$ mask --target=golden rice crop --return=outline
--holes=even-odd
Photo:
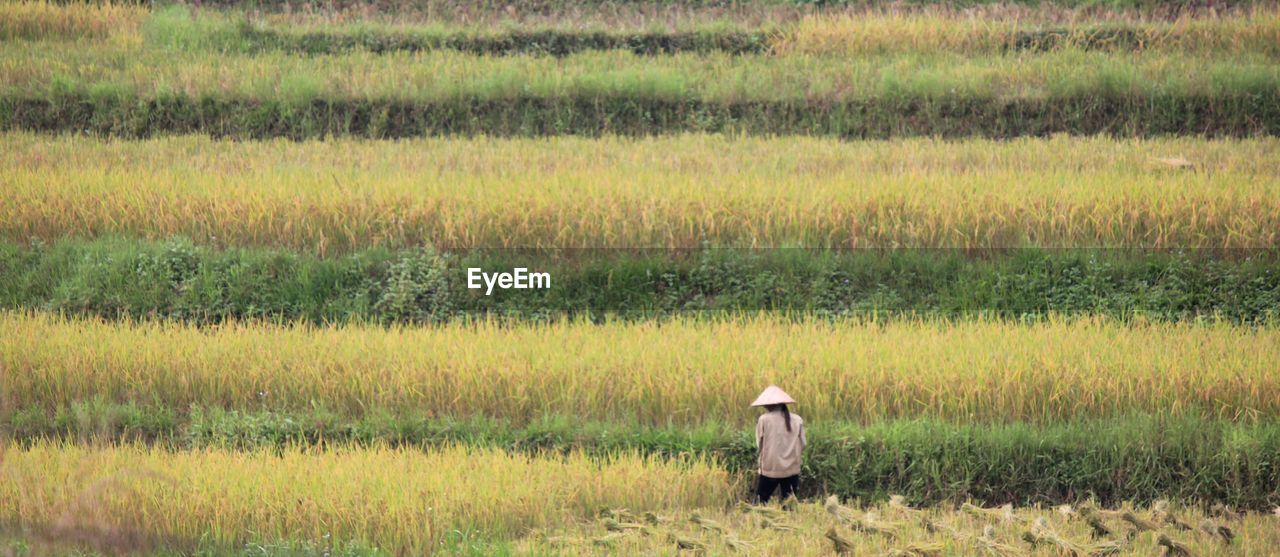
[[[733,489],[727,473],[708,460],[666,461],[625,454],[599,461],[582,455],[522,456],[495,450],[448,448],[424,453],[415,449],[293,448],[251,452],[208,450],[176,452],[138,446],[90,447],[39,441],[30,446],[7,445],[0,463],[0,523],[61,540],[158,539],[181,545],[199,542],[238,546],[248,541],[360,541],[400,554],[422,555],[437,547],[446,533],[456,530],[500,538],[517,536],[531,528],[558,526],[585,518],[601,508],[625,507],[638,511],[725,505]]]
[[[24,39],[33,40],[60,38],[73,39],[91,38],[98,39],[109,37],[134,38],[148,12],[143,6],[133,3],[95,2],[54,2],[47,0],[5,0],[0,3],[0,40]]]
[[[1131,33],[1141,49],[1150,50],[1235,54],[1253,52],[1280,55],[1280,27],[1274,23],[1280,16],[1274,6],[1258,5],[1220,14],[1188,10],[1175,20],[1149,19],[1135,13],[1104,10],[1072,10],[1043,5],[1031,10],[1005,6],[959,10],[937,5],[924,9],[903,9],[899,6],[876,9],[789,10],[783,6],[758,6],[730,11],[676,10],[669,13],[630,12],[624,8],[605,14],[594,12],[559,12],[550,17],[528,14],[472,14],[452,20],[455,14],[439,13],[422,21],[406,13],[390,14],[367,9],[340,11],[324,10],[255,14],[253,24],[288,32],[345,32],[430,33],[463,32],[483,36],[510,31],[515,25],[524,30],[668,31],[707,32],[753,28],[770,35],[773,54],[865,55],[870,54],[945,51],[968,53],[997,53],[1014,46],[1016,36],[1023,32],[1068,30],[1064,47],[1084,45],[1100,30],[1121,29]],[[147,11],[138,5],[107,2],[56,3],[45,0],[6,0],[0,4],[0,38],[70,39],[114,36],[136,38],[138,29],[148,18]],[[198,33],[232,29],[245,18],[243,14],[202,11],[197,16],[170,10],[153,17],[161,26],[174,22],[186,25],[187,32]]]
[[[0,523],[26,529],[26,542],[53,547],[69,543],[121,550],[163,541],[178,548],[302,542],[337,548],[352,540],[390,553],[419,555],[440,548],[440,537],[452,530],[472,532],[499,544],[513,540],[516,553],[579,555],[614,551],[630,554],[674,554],[676,540],[705,547],[714,554],[744,549],[768,554],[829,555],[833,545],[822,533],[832,528],[853,544],[856,554],[884,554],[898,547],[939,547],[949,554],[969,554],[990,546],[1021,547],[1023,534],[1031,530],[1089,548],[1113,543],[1121,555],[1145,555],[1154,551],[1160,534],[1191,547],[1198,556],[1265,552],[1280,541],[1272,516],[1249,513],[1239,516],[1209,516],[1198,508],[1159,503],[1149,508],[1126,505],[1117,510],[1099,509],[1087,502],[1077,508],[1022,507],[969,513],[939,508],[912,508],[900,502],[840,509],[846,519],[892,526],[893,536],[859,534],[820,503],[799,503],[789,512],[740,504],[726,509],[735,489],[725,473],[702,461],[667,462],[624,455],[598,462],[575,454],[556,458],[515,456],[498,451],[451,448],[425,453],[384,448],[319,450],[299,448],[252,452],[212,450],[173,452],[136,446],[89,447],[47,442],[0,447]],[[1126,530],[1121,511],[1153,523],[1158,532],[1095,539],[1084,515],[1087,510],[1118,532]],[[1213,537],[1176,529],[1173,522],[1196,524],[1206,522],[1230,528],[1236,540],[1229,547]],[[588,518],[602,509],[619,518]]]
[[[370,246],[505,247],[684,247],[701,245],[875,247],[1275,247],[1280,240],[1280,141],[1270,138],[1237,140],[1068,138],[944,141],[928,139],[852,142],[810,138],[771,139],[696,135],[636,139],[618,138],[352,140],[239,142],[175,136],[135,142],[12,133],[0,137],[0,236],[20,241],[76,236],[127,235],[155,238],[184,235],[203,243],[286,247],[322,253],[343,252]]]
[[[1051,31],[1066,32],[1054,48],[1091,47],[1095,43],[1105,43],[1108,30],[1120,30],[1131,34],[1137,48],[1145,50],[1210,53],[1265,53],[1272,56],[1280,54],[1280,12],[1273,6],[1238,12],[1220,17],[1199,17],[1187,15],[1170,22],[1147,22],[1118,26],[1108,19],[1074,18],[1068,22],[1043,23],[1016,17],[990,17],[985,14],[902,12],[860,14],[843,13],[811,15],[776,36],[773,47],[776,54],[863,55],[934,52],[997,53],[1015,48],[1019,34]],[[1123,49],[1136,48],[1125,43]]]
[[[191,18],[191,29],[199,31],[208,27],[223,28],[245,22],[292,31],[313,32],[372,31],[413,32],[453,30],[493,35],[512,30],[541,31],[545,30],[615,32],[714,31],[729,28],[772,29],[781,23],[797,21],[805,13],[791,5],[754,3],[750,6],[701,8],[694,6],[675,6],[655,10],[652,4],[634,6],[622,3],[607,10],[586,9],[524,10],[498,6],[453,2],[400,3],[393,7],[383,4],[339,4],[310,5],[305,9],[278,9],[283,3],[252,9],[220,9],[227,5],[190,9],[182,3],[161,4],[148,19],[146,9],[135,3],[114,3],[102,0],[82,2],[60,2],[48,0],[0,0],[13,6],[9,13],[37,12],[46,20],[91,17],[106,18],[124,7],[134,10],[146,23],[179,17]],[[69,38],[76,35],[50,33],[27,38]],[[0,21],[7,16],[0,10]]]
[[[859,532],[824,508],[822,501],[798,503],[787,513],[773,507],[746,507],[658,513],[668,520],[655,529],[704,546],[711,555],[785,555],[830,557],[835,545],[823,534],[834,527],[841,538],[851,543],[848,555],[862,556],[981,555],[1000,556],[1068,554],[1048,547],[1032,552],[1021,534],[1032,530],[1049,532],[1086,550],[1078,554],[1126,556],[1145,556],[1159,553],[1158,537],[1163,534],[1190,547],[1195,556],[1267,554],[1280,542],[1279,518],[1257,513],[1226,519],[1208,516],[1213,523],[1228,526],[1236,536],[1231,545],[1214,538],[1162,524],[1159,532],[1141,533],[1126,541],[1126,524],[1112,515],[1124,511],[1150,518],[1158,512],[1153,509],[1124,505],[1121,511],[1099,510],[1118,532],[1113,537],[1095,538],[1078,511],[1066,514],[1060,508],[1014,507],[1008,515],[987,518],[943,507],[913,509],[889,504],[872,505],[841,509],[852,524],[863,524],[872,516],[877,523],[893,525],[894,536]],[[564,527],[541,530],[516,542],[516,553],[538,555],[599,555],[603,550],[622,555],[679,555],[674,542],[666,536],[632,534],[610,537],[599,522],[582,522]],[[1203,509],[1190,507],[1173,510],[1180,520],[1194,525],[1207,517]],[[718,524],[724,532],[704,530],[688,519],[695,514]],[[934,548],[937,553],[907,551],[911,548]],[[761,525],[781,523],[781,529]]]
[[[304,408],[316,402],[338,412],[359,413],[378,408],[457,416],[494,416],[521,423],[549,414],[649,424],[748,423],[756,416],[747,405],[765,384],[778,383],[801,402],[795,409],[808,419],[861,421],[926,416],[969,422],[1027,421],[1035,423],[1147,413],[1172,416],[1192,413],[1231,420],[1280,416],[1280,377],[1273,368],[1280,355],[1280,328],[1178,323],[1129,324],[1100,319],[1054,319],[1033,325],[991,320],[944,321],[838,322],[758,316],[716,320],[680,319],[662,322],[517,325],[486,322],[419,328],[352,326],[322,327],[235,323],[209,328],[162,322],[123,323],[6,313],[0,324],[0,405],[11,408],[58,406],[85,399],[162,403],[181,410],[194,403],[241,408]]]

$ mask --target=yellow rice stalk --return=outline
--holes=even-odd
[[[780,34],[773,44],[774,52],[780,54],[822,54],[859,55],[949,50],[961,52],[995,51],[1005,44],[1016,29],[1014,22],[939,16],[916,13],[887,13],[883,14],[846,14],[810,16],[801,21],[795,28]]]
[[[931,508],[922,510],[939,521],[954,524],[954,531],[930,531],[920,524],[901,524],[897,542],[878,535],[863,535],[834,524],[821,499],[799,503],[788,517],[795,525],[787,531],[757,529],[752,516],[734,508],[702,509],[675,513],[669,533],[703,544],[709,554],[725,554],[732,549],[727,539],[749,533],[752,555],[793,555],[807,557],[830,556],[834,551],[844,551],[849,555],[879,556],[893,554],[895,550],[917,555],[940,551],[942,555],[979,555],[991,557],[1020,557],[1032,555],[1068,555],[1073,549],[1079,557],[1108,555],[1139,557],[1160,554],[1159,535],[1148,534],[1126,541],[1111,540],[1075,543],[1069,540],[1084,540],[1088,535],[1088,528],[1082,521],[1070,519],[1051,509],[1021,507],[1016,509],[1017,514],[1041,525],[1040,529],[1068,545],[1060,546],[1045,538],[1043,549],[1034,551],[1017,537],[1025,528],[1016,525],[990,526],[987,520],[960,511]],[[1259,513],[1251,513],[1229,524],[1238,532],[1235,545],[1227,546],[1206,536],[1188,536],[1180,546],[1198,556],[1269,555],[1280,538],[1272,517]],[[589,540],[601,532],[594,523],[574,522],[560,530],[532,535],[517,544],[519,554],[593,555]],[[633,536],[620,537],[612,550],[625,555],[677,554],[672,541],[663,536]],[[687,520],[692,511],[723,524],[727,532],[724,538],[699,535],[697,526]],[[553,544],[543,541],[553,536],[566,535],[573,539],[588,540],[587,544]],[[872,507],[871,512],[888,512],[890,506]],[[1189,517],[1198,522],[1203,515],[1189,510]]]
[[[894,548],[885,555],[896,557],[941,557],[946,546],[941,543],[913,543],[900,548]]]
[[[984,527],[981,535],[973,537],[974,543],[984,555],[989,555],[997,557],[1020,557],[1026,555],[1027,552],[1008,544],[998,540],[993,526],[988,525]]]
[[[1214,516],[1227,519],[1236,520],[1240,519],[1241,516],[1239,512],[1221,502],[1217,502],[1210,506],[1210,513]]]
[[[834,552],[838,555],[844,555],[849,554],[854,547],[854,543],[840,534],[834,526],[833,526],[823,535],[832,542]]]
[[[520,456],[487,449],[448,448],[430,452],[386,448],[313,450],[289,447],[280,451],[234,452],[215,450],[176,452],[130,445],[100,448],[39,442],[27,447],[10,445],[0,469],[0,521],[54,538],[75,538],[98,532],[117,534],[138,533],[182,544],[204,539],[234,546],[249,540],[357,540],[412,554],[425,554],[450,530],[475,528],[497,536],[514,536],[530,528],[564,524],[590,515],[593,508],[624,505],[638,509],[673,509],[726,504],[732,490],[728,474],[712,461],[669,462],[625,454],[600,462],[576,453],[561,457]]]
[[[1167,534],[1161,533],[1158,537],[1158,544],[1164,548],[1163,554],[1168,557],[1192,557],[1195,555],[1186,544],[1170,538]]]
[[[852,56],[946,52],[985,54],[1004,52],[1014,47],[1017,33],[1069,29],[1065,39],[1056,46],[1064,49],[1096,46],[1092,42],[1098,33],[1122,25],[1135,31],[1138,48],[1145,50],[1211,53],[1235,53],[1260,52],[1280,56],[1280,11],[1273,5],[1219,17],[1185,16],[1170,22],[1124,22],[1111,18],[1074,18],[1070,21],[1036,21],[1037,18],[999,17],[973,13],[901,12],[861,14],[820,14],[807,17],[793,27],[778,33],[773,44],[774,53]]]
[[[162,401],[173,409],[199,404],[236,408],[304,408],[317,399],[336,411],[359,413],[372,408],[421,411],[458,416],[503,416],[518,424],[550,413],[605,420],[624,417],[651,424],[754,421],[755,414],[745,406],[764,384],[785,383],[806,419],[866,421],[928,415],[970,422],[1013,420],[1044,423],[1085,416],[1104,417],[1144,412],[1169,416],[1190,412],[1233,421],[1280,414],[1280,379],[1272,364],[1280,359],[1280,329],[1219,324],[1154,323],[1136,327],[1102,318],[1056,318],[1032,325],[997,320],[837,322],[760,315],[711,320],[685,318],[664,322],[594,324],[580,321],[514,326],[488,321],[423,328],[350,325],[322,327],[233,322],[211,328],[160,322],[111,322],[37,314],[0,313],[0,395],[9,408],[63,406],[79,400]],[[1001,519],[1003,509],[984,510]]]
[[[998,508],[983,508],[966,502],[961,505],[961,510],[973,516],[989,520],[996,520],[1005,523],[1018,523],[1020,520],[1015,513],[1012,504],[1006,504]]]
[[[753,505],[739,500],[737,506],[738,510],[744,513],[755,513],[771,519],[781,519],[785,517],[786,513],[777,507],[765,505]]]
[[[705,532],[719,535],[723,535],[727,532],[719,522],[703,517],[701,513],[696,511],[690,515],[690,522]]]
[[[1216,523],[1212,518],[1205,517],[1199,525],[1200,531],[1225,544],[1230,545],[1234,540],[1234,532],[1230,527]]]
[[[1100,517],[1095,514],[1091,514],[1086,517],[1086,523],[1090,526],[1092,533],[1095,538],[1109,538],[1115,536],[1115,532],[1109,527],[1105,523]]]
[[[760,516],[758,523],[760,528],[767,530],[771,530],[781,532],[792,532],[797,530],[797,527],[789,522],[784,521],[780,519],[773,519],[766,516]]]
[[[690,551],[699,554],[706,552],[706,546],[703,542],[673,533],[668,533],[667,540],[679,550],[684,551]]]
[[[1179,531],[1190,531],[1194,529],[1188,524],[1180,519],[1174,511],[1169,508],[1168,502],[1164,500],[1159,500],[1153,505],[1152,512],[1153,519],[1158,523],[1171,527]]]
[[[1280,140],[1269,138],[1238,140],[1069,138],[945,141],[929,139],[847,142],[810,138],[773,139],[693,135],[656,138],[430,139],[390,142],[358,140],[235,142],[188,136],[129,142],[9,132],[0,138],[0,236],[21,241],[78,236],[126,235],[160,239],[179,234],[201,243],[287,247],[324,254],[376,246],[497,247],[696,247],[702,245],[874,247],[1143,247],[1234,248],[1280,246]],[[1195,162],[1194,169],[1171,169],[1153,160],[1175,155]]]
[[[726,546],[732,551],[742,553],[751,552],[754,548],[754,543],[744,540],[732,535],[726,535],[723,539]]]
[[[890,539],[899,539],[901,531],[904,525],[900,523],[883,521],[879,519],[878,515],[872,511],[868,511],[862,519],[854,519],[850,525],[854,530],[865,533],[872,533],[880,535]]]
[[[1125,522],[1131,525],[1139,532],[1154,531],[1159,529],[1159,526],[1145,519],[1138,516],[1129,510],[1121,514],[1121,519]]]
[[[95,2],[54,2],[46,0],[0,0],[0,40],[26,39],[31,40],[64,39],[99,39],[114,36],[135,38],[139,28],[147,13],[145,6],[133,3]]]
[[[595,537],[592,541],[594,546],[605,548],[611,548],[615,546],[618,541],[625,537],[625,534],[615,533],[608,533],[601,536]]]
[[[850,525],[857,520],[853,515],[851,510],[840,504],[838,495],[831,495],[826,498],[824,505],[825,511],[844,525]]]

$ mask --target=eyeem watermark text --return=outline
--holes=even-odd
[[[529,272],[528,268],[518,267],[509,272],[485,273],[481,268],[469,267],[467,271],[467,285],[469,289],[485,289],[485,296],[491,295],[495,287],[501,289],[549,289],[551,285],[551,278],[549,273],[543,272]]]

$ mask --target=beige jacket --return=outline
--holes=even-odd
[[[756,433],[756,444],[759,451],[759,475],[772,478],[785,478],[800,474],[802,452],[807,442],[802,419],[794,413],[790,414],[792,430],[788,432],[782,412],[772,411],[761,415],[757,422]]]

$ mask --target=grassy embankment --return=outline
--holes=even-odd
[[[766,311],[839,319],[847,317],[997,317],[1030,322],[1056,315],[1103,315],[1125,320],[1221,320],[1244,324],[1274,324],[1280,317],[1280,260],[1272,250],[1164,252],[1083,249],[1057,250],[1022,249],[972,253],[962,250],[831,251],[799,249],[705,249],[693,251],[552,250],[546,251],[477,250],[443,255],[428,251],[371,249],[324,257],[278,249],[217,248],[179,240],[159,242],[101,239],[21,246],[0,240],[0,307],[109,318],[163,318],[201,324],[250,319],[303,320],[312,323],[433,323],[489,316],[519,322],[553,321],[572,315],[628,319],[661,319],[692,312],[707,316]],[[467,269],[479,267],[489,273],[523,267],[551,275],[550,289],[496,290],[490,295],[468,288]]]

